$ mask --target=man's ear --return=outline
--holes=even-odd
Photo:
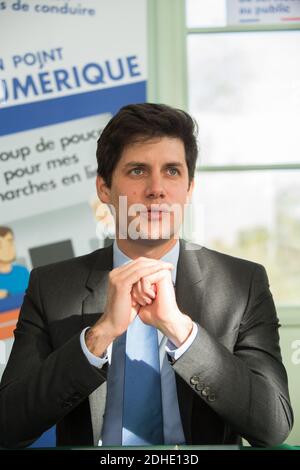
[[[110,189],[107,185],[102,177],[98,175],[96,178],[96,184],[97,194],[100,200],[104,203],[109,204],[110,202]]]
[[[192,179],[189,187],[187,197],[187,201],[185,202],[189,203],[191,200],[194,188],[195,183],[194,179]]]

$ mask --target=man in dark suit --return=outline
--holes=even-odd
[[[197,149],[194,122],[188,114],[164,105],[141,104],[123,107],[108,124],[99,139],[97,153],[98,165],[97,188],[100,199],[111,206],[116,220],[116,239],[113,245],[84,256],[32,270],[29,284],[15,333],[15,343],[0,387],[0,444],[6,447],[27,446],[55,423],[57,427],[57,445],[164,444],[240,444],[242,436],[255,446],[271,446],[283,442],[292,428],[293,416],[289,398],[286,372],[282,363],[279,344],[278,321],[265,270],[259,264],[225,255],[178,238],[184,206],[192,196]],[[124,435],[124,395],[129,348],[138,338],[129,339],[131,328],[138,322],[156,332],[159,357],[160,403],[154,413],[162,415],[162,437],[151,440],[145,433],[149,421],[131,427]],[[138,360],[135,356],[136,404],[142,394],[144,361]],[[140,206],[131,210],[137,202]]]

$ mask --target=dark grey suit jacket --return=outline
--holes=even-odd
[[[189,348],[172,366],[175,372],[178,399],[182,422],[187,444],[232,444],[240,442],[241,436],[255,446],[269,446],[281,443],[291,431],[293,416],[289,398],[286,372],[281,360],[278,331],[278,321],[265,270],[262,265],[232,257],[180,239],[180,252],[177,269],[176,296],[179,309],[190,316],[200,327],[197,337]],[[0,444],[5,447],[22,447],[30,444],[52,425],[57,424],[57,446],[94,445],[101,429],[106,396],[107,364],[100,370],[89,364],[81,348],[79,337],[83,328],[94,323],[104,311],[108,281],[108,273],[112,269],[113,251],[111,246],[81,257],[33,269],[15,333],[15,341],[0,387]]]

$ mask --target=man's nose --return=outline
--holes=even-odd
[[[156,175],[153,174],[148,180],[146,190],[146,197],[154,199],[159,198],[164,198],[166,194],[166,193],[162,179],[159,175],[155,174]]]

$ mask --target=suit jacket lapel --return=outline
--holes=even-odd
[[[113,248],[112,245],[99,251],[96,261],[87,279],[86,284],[89,293],[83,301],[82,310],[83,317],[82,320],[83,328],[91,325],[103,314],[106,302],[108,283],[108,275],[112,268],[113,264]]]
[[[201,295],[201,291],[199,288],[199,282],[204,278],[204,272],[199,262],[198,255],[202,247],[195,244],[189,243],[182,239],[180,239],[180,248],[177,271],[175,290],[177,303],[180,311],[189,315],[194,321],[198,322],[200,313],[199,308],[199,303]]]

